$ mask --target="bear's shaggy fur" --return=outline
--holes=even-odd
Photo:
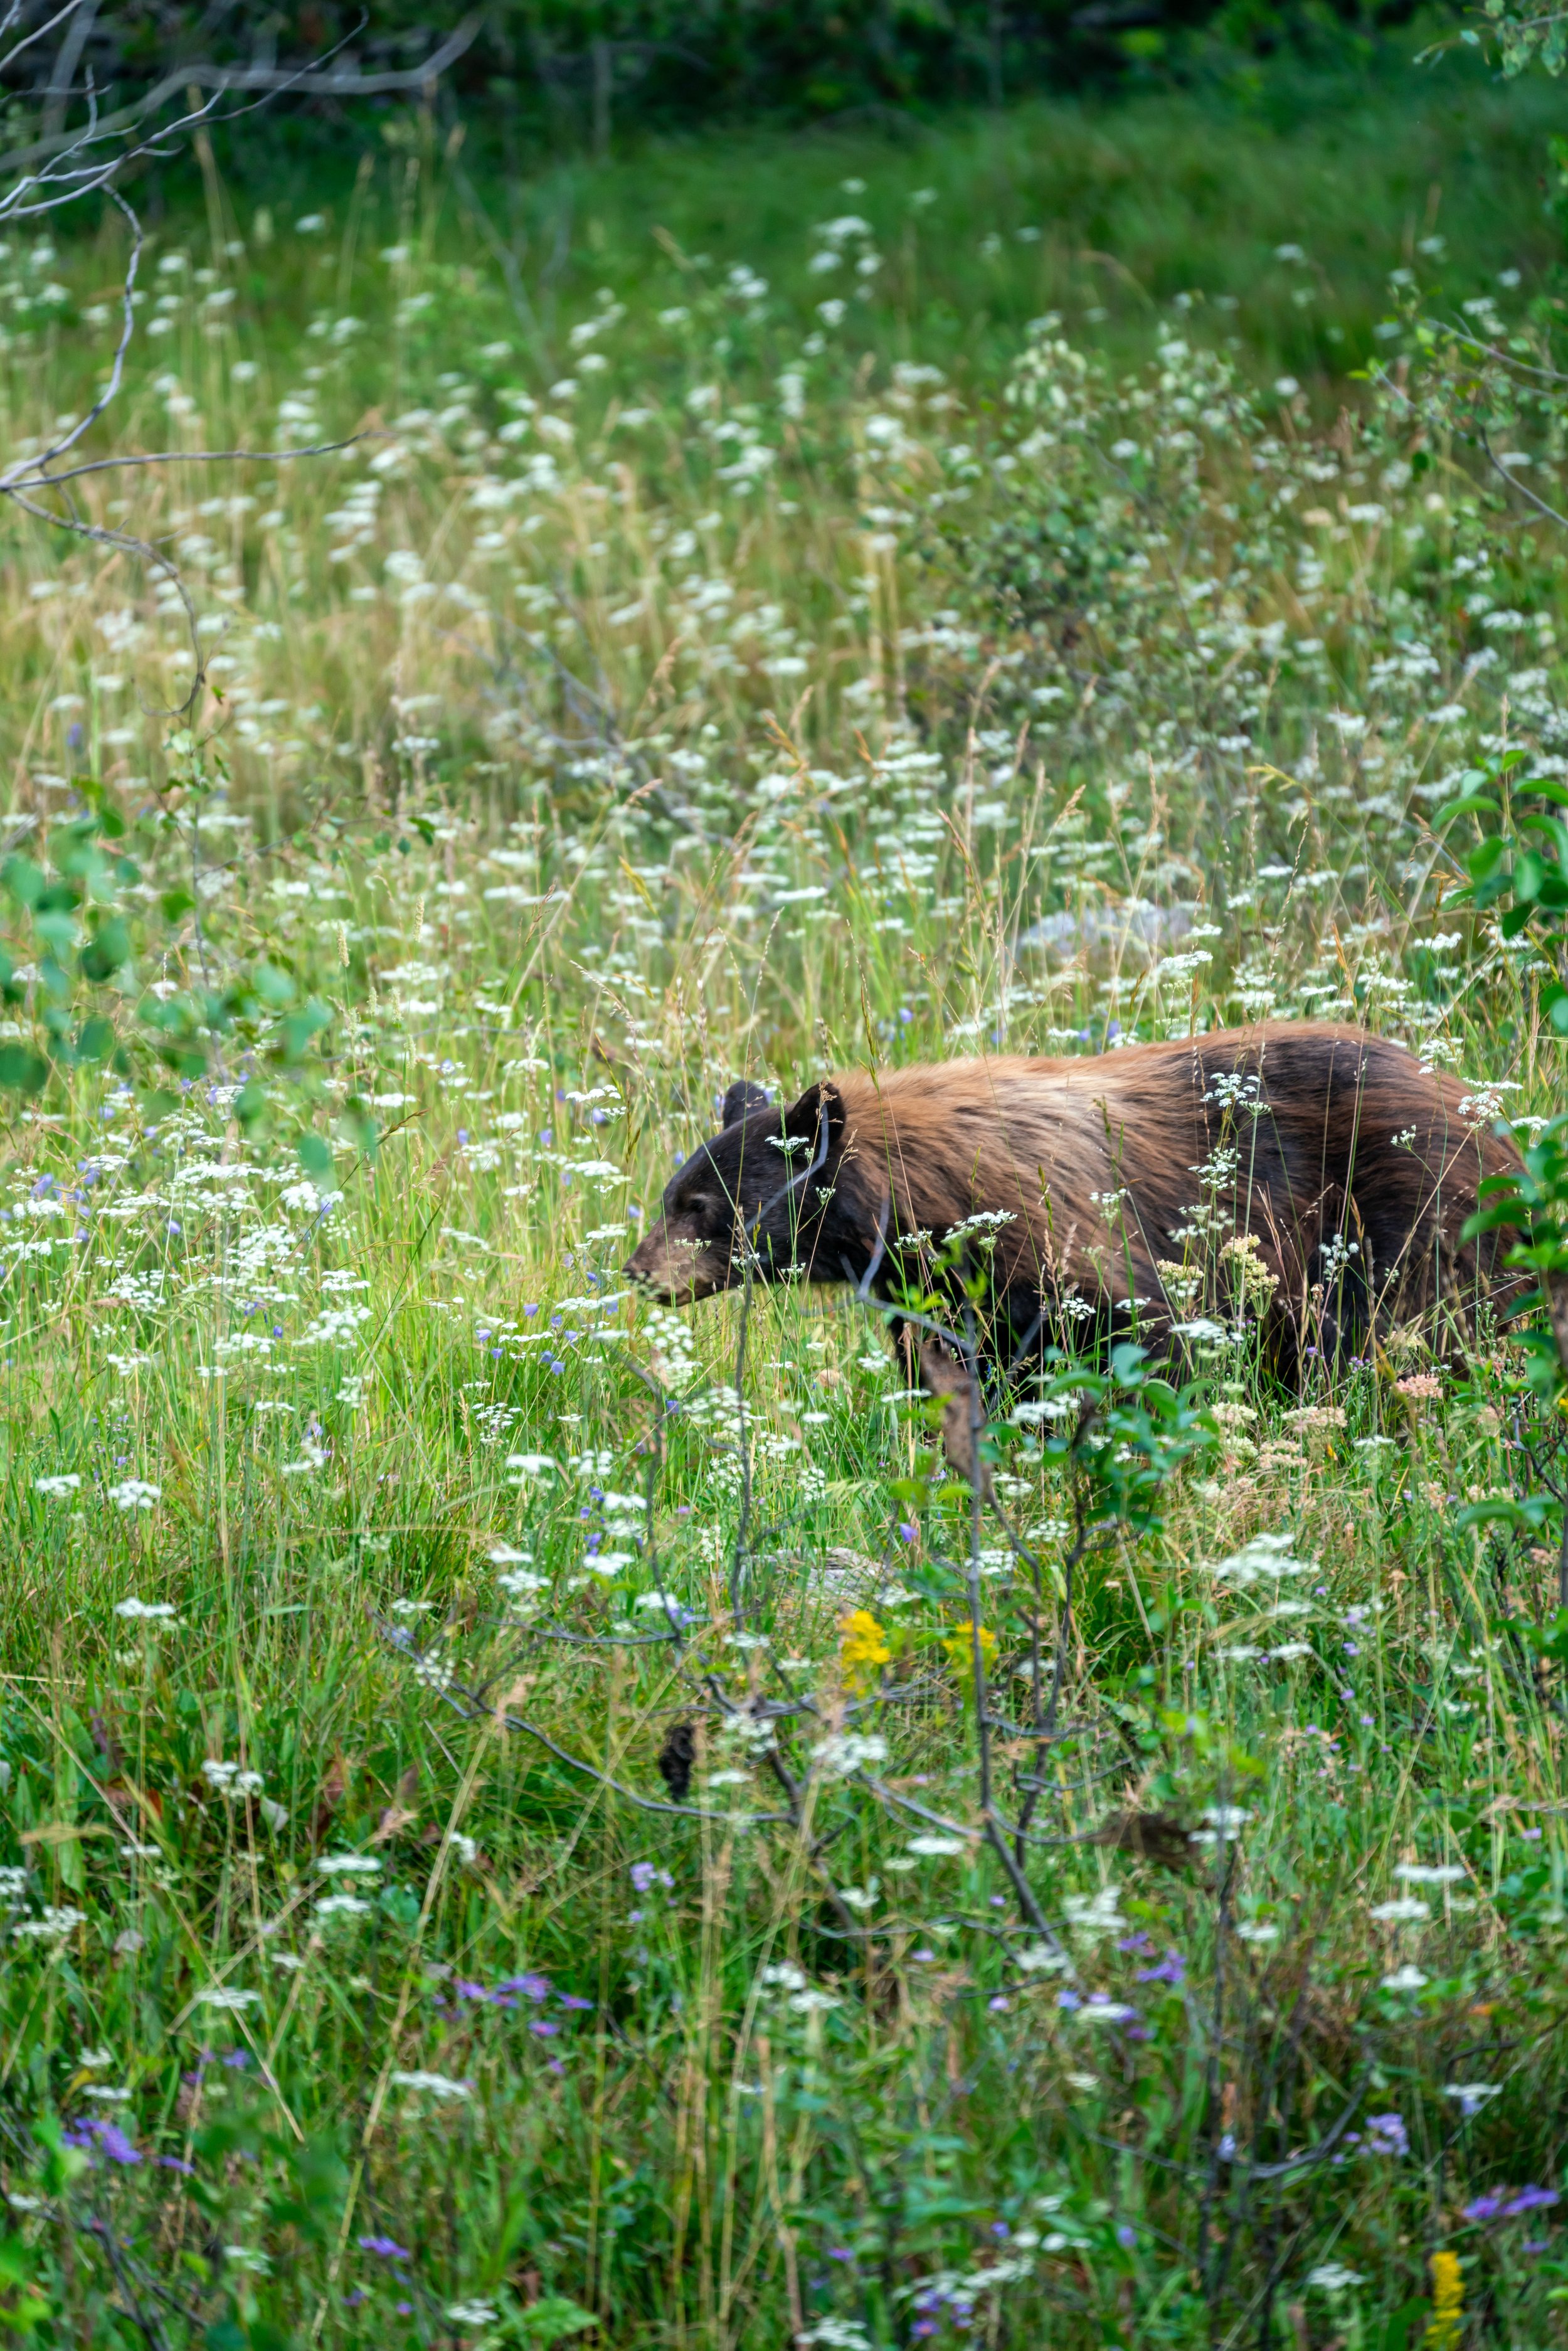
[[[688,1302],[738,1283],[748,1258],[758,1278],[852,1281],[883,1301],[929,1282],[953,1228],[981,1217],[956,1253],[989,1256],[988,1360],[1006,1374],[1047,1344],[1130,1335],[1163,1353],[1198,1313],[1257,1315],[1279,1375],[1297,1382],[1308,1347],[1332,1358],[1380,1325],[1434,1311],[1472,1329],[1476,1305],[1494,1285],[1506,1236],[1463,1239],[1481,1178],[1518,1169],[1519,1156],[1454,1078],[1425,1069],[1406,1049],[1350,1027],[1274,1023],[1071,1059],[999,1057],[831,1077],[782,1111],[743,1082],[726,1096],[723,1129],[681,1165],[626,1272],[672,1302]],[[952,1393],[952,1358],[925,1346],[920,1366],[933,1392]]]

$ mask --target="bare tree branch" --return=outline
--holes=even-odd
[[[173,97],[193,88],[213,93],[209,104],[162,130],[147,133],[150,139],[163,139],[208,114],[219,99],[233,93],[255,94],[261,99],[286,93],[340,99],[388,95],[422,89],[439,77],[470,47],[481,28],[483,18],[478,14],[465,18],[429,57],[413,68],[379,72],[326,72],[307,64],[293,68],[228,68],[200,59],[173,69],[136,100],[101,120],[94,135],[101,141],[139,130]],[[0,172],[20,171],[57,156],[75,144],[78,134],[64,132],[40,138],[0,158]],[[340,56],[354,36],[350,34],[328,55]],[[0,60],[1,74],[10,58]],[[116,158],[117,167],[130,157]]]
[[[174,463],[286,463],[303,458],[340,453],[364,441],[390,437],[377,429],[350,434],[340,440],[278,450],[256,450],[242,446],[218,450],[169,450],[146,454],[116,455],[89,462],[73,468],[42,476],[37,486],[57,486],[82,476],[122,467],[135,467]],[[0,475],[0,494],[13,487],[13,476]],[[44,458],[27,461],[28,465],[47,464],[47,453]],[[74,428],[71,439],[83,428]]]
[[[131,162],[172,155],[179,140],[214,120],[235,120],[286,91],[337,96],[376,94],[429,84],[473,43],[481,19],[470,16],[417,68],[393,73],[322,72],[319,67],[224,68],[197,60],[171,73],[128,108],[101,119],[91,75],[86,80],[87,122],[0,157],[0,179],[12,174],[10,184],[0,186],[0,221],[22,221],[63,209],[101,193],[121,214],[131,236],[121,296],[122,319],[107,382],[89,407],[45,449],[0,471],[0,495],[39,521],[90,543],[133,554],[174,586],[190,633],[194,673],[188,695],[162,716],[182,719],[194,708],[206,679],[199,618],[178,566],[146,538],[86,520],[66,491],[64,510],[47,496],[88,475],[175,463],[260,462],[276,464],[340,452],[366,435],[286,450],[197,450],[108,455],[50,471],[110,409],[122,389],[126,358],[134,332],[135,280],[145,237],[137,214],[115,182]],[[65,90],[50,88],[51,113],[70,101],[69,78],[86,39],[99,0],[66,0],[66,5],[0,57],[0,72],[50,31],[73,18],[60,58]],[[155,120],[171,95],[192,87],[212,93],[166,124]],[[21,0],[12,0],[0,25],[0,40],[17,25]],[[253,93],[247,103],[221,111],[222,101],[235,92]],[[345,41],[326,53],[328,61],[343,54]]]
[[[42,119],[42,135],[46,138],[57,136],[64,129],[76,71],[98,16],[99,0],[81,0],[63,38],[54,67]]]
[[[83,0],[67,0],[67,5],[33,31],[24,36],[0,61],[0,75],[4,74],[18,56],[42,39],[83,5]],[[14,8],[7,16],[7,27],[14,22],[19,10]]]
[[[1517,478],[1513,470],[1501,463],[1493,451],[1485,429],[1478,426],[1478,435],[1480,445],[1493,471],[1543,517],[1562,528],[1568,529],[1568,518],[1546,503],[1522,481]]]

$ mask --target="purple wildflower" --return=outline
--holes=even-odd
[[[1164,1959],[1153,1967],[1136,1971],[1135,1980],[1140,1982],[1165,1982],[1174,1987],[1183,1984],[1186,1971],[1185,1959],[1173,1949],[1167,1950]]]
[[[79,2148],[95,2148],[110,2161],[126,2167],[137,2165],[142,2160],[141,2154],[119,2126],[105,2119],[89,2117],[62,2135],[66,2142]]]
[[[1511,2218],[1554,2206],[1560,2199],[1558,2191],[1530,2185],[1521,2189],[1503,2208],[1503,2217]]]
[[[504,1992],[517,1992],[532,2001],[542,2001],[549,1996],[551,1988],[549,1979],[539,1974],[527,1972],[500,1980],[497,1990]]]
[[[403,2248],[389,2236],[382,2234],[359,2235],[356,2241],[361,2250],[383,2259],[407,2261],[413,2258],[408,2249]]]

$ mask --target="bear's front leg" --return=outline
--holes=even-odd
[[[978,1452],[978,1437],[984,1427],[986,1414],[977,1379],[946,1341],[904,1324],[897,1330],[896,1340],[911,1385],[919,1385],[927,1395],[944,1399],[942,1438],[944,1451],[952,1471],[972,1486],[977,1484],[985,1501],[994,1499],[990,1471]]]

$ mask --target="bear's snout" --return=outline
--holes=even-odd
[[[653,1294],[663,1304],[690,1305],[723,1286],[707,1270],[705,1260],[712,1255],[702,1242],[673,1235],[663,1219],[646,1236],[622,1267],[623,1279]]]

